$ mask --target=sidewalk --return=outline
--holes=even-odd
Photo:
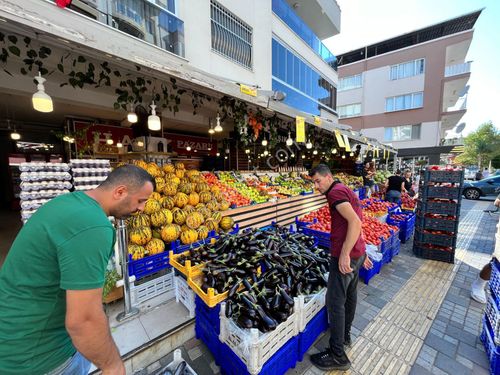
[[[470,299],[470,285],[484,264],[488,262],[493,251],[495,227],[499,217],[486,215],[483,210],[491,207],[491,202],[463,200],[455,264],[423,260],[415,257],[412,252],[412,240],[401,246],[400,254],[375,277],[371,280],[369,285],[360,284],[358,291],[358,307],[352,330],[353,345],[348,354],[353,364],[352,368],[343,374],[454,374],[489,374],[489,364],[479,337],[484,306]],[[220,373],[207,347],[198,340],[194,339],[185,343],[182,348],[183,356],[199,375]],[[313,366],[306,355],[303,361],[298,363],[295,369],[289,370],[287,374],[324,374]],[[172,354],[135,374],[145,375],[156,374],[160,368],[171,360]],[[328,341],[328,333],[319,338],[307,353],[312,354],[324,350]]]

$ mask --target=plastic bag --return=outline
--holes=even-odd
[[[379,252],[377,246],[371,244],[367,244],[366,247],[366,252],[370,259],[377,262],[381,261],[383,256],[382,253]]]

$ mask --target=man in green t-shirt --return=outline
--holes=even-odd
[[[2,375],[19,374],[82,375],[87,374],[92,361],[105,374],[125,374],[125,369],[117,348],[112,338],[102,304],[102,291],[107,263],[112,253],[115,240],[115,231],[107,216],[122,219],[137,211],[142,211],[146,201],[155,188],[155,180],[144,170],[131,164],[115,169],[101,185],[94,190],[75,192],[57,197],[44,205],[25,224],[16,238],[0,271],[0,371]]]

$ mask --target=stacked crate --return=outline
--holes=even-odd
[[[491,264],[492,268],[490,280],[489,282],[490,292],[483,319],[483,325],[480,337],[483,344],[490,363],[490,374],[500,374],[500,290],[500,263],[498,260],[494,259]]]
[[[422,172],[419,190],[420,197],[417,203],[417,212],[413,253],[422,258],[454,263],[454,256],[457,238],[462,188],[464,176],[463,170],[436,170],[431,168]]]

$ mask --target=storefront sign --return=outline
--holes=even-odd
[[[248,95],[255,97],[257,96],[257,90],[256,88],[241,84],[240,85],[240,92],[245,94]]]
[[[335,135],[337,142],[339,146],[339,147],[344,148],[345,146],[344,141],[342,136],[338,130],[335,130]]]
[[[322,121],[320,117],[316,116],[313,116],[314,120],[314,124],[318,126],[321,126],[322,125]]]
[[[198,156],[208,155],[215,156],[217,152],[217,142],[208,138],[202,137],[182,135],[171,133],[165,133],[164,136],[171,147],[172,151],[182,155],[194,155],[192,156],[200,155]],[[192,149],[189,151],[185,150],[188,146]]]
[[[350,152],[351,150],[351,149],[348,136],[344,134],[343,137],[344,144],[345,150],[346,152]]]
[[[304,142],[306,141],[305,134],[305,118],[300,116],[296,116],[296,142]]]
[[[125,149],[128,145],[132,143],[133,135],[132,129],[116,126],[104,125],[80,121],[74,121],[75,140],[78,150],[87,149],[94,152],[103,152],[110,151],[110,146],[107,142],[113,141],[112,146],[115,147],[117,143],[121,143]]]

